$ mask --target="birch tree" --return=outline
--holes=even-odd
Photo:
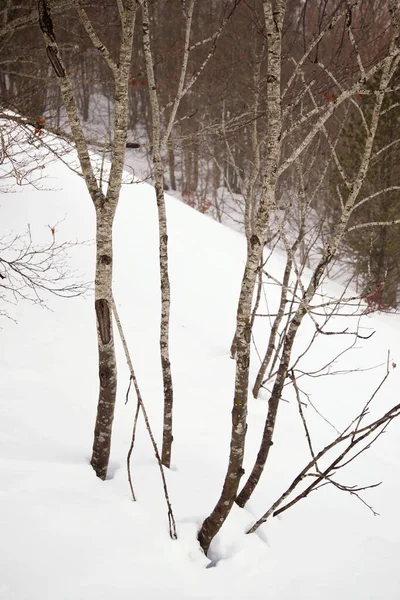
[[[210,516],[205,520],[199,533],[199,540],[203,550],[207,553],[211,541],[223,524],[235,500],[239,484],[243,471],[244,445],[245,441],[249,376],[251,330],[250,326],[252,299],[265,240],[267,220],[275,200],[275,189],[277,181],[281,131],[280,100],[281,72],[280,68],[281,54],[281,41],[284,12],[284,0],[278,0],[274,8],[270,2],[263,3],[268,43],[267,55],[269,76],[267,92],[268,131],[268,156],[265,168],[262,196],[254,225],[254,232],[247,241],[247,257],[237,311],[237,321],[235,337],[236,361],[235,391],[232,415],[231,443],[228,467],[220,498]]]
[[[154,178],[158,213],[159,233],[159,255],[161,295],[160,347],[164,394],[163,440],[161,458],[162,462],[166,467],[170,468],[173,437],[172,428],[173,406],[173,388],[169,347],[170,301],[170,283],[168,269],[168,237],[166,211],[164,193],[164,171],[162,163],[161,152],[164,140],[161,139],[161,115],[153,64],[153,60],[150,37],[150,26],[149,9],[147,0],[142,1],[142,23],[144,52],[148,82],[152,121],[152,135]]]
[[[63,103],[68,116],[69,124],[76,147],[83,177],[96,212],[96,246],[95,307],[99,361],[99,395],[91,465],[100,479],[106,479],[110,452],[112,428],[116,395],[117,375],[112,320],[112,281],[113,265],[112,228],[121,188],[127,135],[128,113],[128,85],[130,72],[136,12],[136,0],[117,1],[121,26],[118,56],[115,60],[109,50],[103,43],[94,29],[87,13],[79,0],[73,0],[72,4],[91,42],[104,60],[112,74],[114,85],[114,113],[112,131],[112,142],[110,168],[106,191],[103,191],[102,183],[97,176],[89,152],[88,143],[83,130],[72,83],[58,45],[56,32],[48,0],[38,0],[40,28],[42,32],[48,58],[58,81]]]
[[[204,38],[193,43],[192,38],[192,27],[196,0],[189,0],[181,5],[184,27],[184,40],[177,86],[171,100],[165,104],[161,105],[154,65],[155,61],[151,37],[151,23],[148,0],[138,0],[142,10],[143,47],[146,69],[151,110],[151,135],[154,177],[158,214],[159,230],[159,255],[161,291],[160,350],[164,391],[164,410],[163,429],[162,462],[166,467],[170,467],[173,436],[172,426],[173,414],[173,388],[169,347],[170,310],[171,298],[168,270],[168,234],[164,190],[164,175],[163,152],[167,147],[172,134],[183,99],[193,87],[215,53],[218,40],[225,27],[231,18],[240,0],[235,0],[226,12],[213,32]],[[190,61],[197,48],[208,46],[205,56],[192,72],[189,72]],[[156,31],[152,34],[157,35]]]
[[[365,4],[358,0],[337,1],[334,5],[331,13],[325,12],[317,31],[307,42],[303,55],[294,57],[283,53],[283,32],[285,16],[289,3],[285,0],[263,0],[264,30],[267,41],[267,72],[266,111],[267,129],[261,194],[255,216],[252,234],[247,240],[247,255],[238,305],[234,349],[236,367],[230,450],[227,470],[221,494],[211,514],[205,519],[198,536],[201,547],[207,553],[211,542],[222,526],[235,501],[243,507],[259,482],[270,451],[283,389],[288,376],[293,347],[298,331],[323,278],[335,257],[349,229],[350,216],[364,200],[359,196],[374,153],[374,142],[385,95],[391,92],[393,79],[400,59],[399,38],[399,10],[396,2],[391,0],[382,7],[389,35],[383,38],[373,60],[366,61],[362,51],[362,45],[356,34],[356,23]],[[270,219],[279,222],[279,212],[283,209],[278,192],[280,182],[300,159],[310,160],[313,146],[318,139],[326,139],[336,169],[345,176],[346,192],[340,196],[341,214],[327,241],[307,283],[299,285],[300,296],[293,314],[285,326],[280,353],[269,401],[266,421],[259,451],[252,470],[241,492],[237,495],[242,474],[246,431],[252,328],[252,308],[253,296],[259,272],[262,267],[263,251]],[[362,120],[366,133],[358,170],[351,179],[346,177],[335,149],[333,124],[335,119],[343,118],[343,110],[360,94],[371,94],[367,84],[379,73],[379,84],[373,94],[373,106],[368,120]],[[344,34],[348,40],[351,52],[350,67],[339,75],[324,60],[323,47],[340,43]],[[323,95],[317,88],[317,81],[329,86]]]

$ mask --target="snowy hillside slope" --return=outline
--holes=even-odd
[[[158,469],[144,427],[141,421],[131,472],[138,502],[132,503],[126,475],[126,456],[130,440],[135,403],[133,392],[127,407],[124,403],[129,377],[121,344],[118,348],[119,388],[109,480],[99,482],[89,465],[97,396],[95,325],[91,297],[71,299],[48,298],[48,309],[23,303],[6,307],[17,323],[2,318],[0,334],[0,598],[7,600],[72,600],[183,599],[306,598],[315,600],[399,598],[400,523],[396,515],[400,496],[400,423],[394,422],[376,444],[342,475],[346,482],[364,485],[383,480],[383,485],[365,493],[365,498],[382,516],[376,517],[355,498],[327,486],[249,536],[243,534],[292,480],[307,460],[307,447],[293,396],[289,389],[279,415],[273,452],[259,488],[244,510],[236,507],[212,546],[209,559],[200,552],[195,532],[216,502],[227,464],[235,363],[228,357],[245,254],[245,240],[241,235],[199,214],[176,199],[168,198],[172,309],[171,358],[175,390],[173,467],[167,476],[180,539],[170,540]],[[157,439],[161,440],[162,386],[158,352],[159,300],[157,220],[154,190],[147,184],[124,185],[115,223],[115,296],[144,399]],[[0,234],[24,230],[29,222],[34,240],[45,243],[51,235],[49,226],[57,222],[56,240],[91,240],[94,234],[94,212],[83,182],[62,163],[46,165],[46,191],[27,187],[0,195]],[[394,361],[400,360],[399,316],[374,314],[363,318],[364,331],[377,330],[372,339],[361,342],[334,365],[335,371],[383,365],[378,369],[304,380],[302,385],[317,409],[340,429],[354,417],[383,377],[388,348]],[[261,400],[250,400],[245,471],[253,465],[267,409],[267,393]],[[338,336],[320,337],[303,368],[328,362],[349,340]],[[84,280],[93,277],[94,246],[85,244],[71,251],[70,264]],[[395,369],[377,400],[379,411],[398,402],[399,374]],[[332,428],[308,407],[308,414],[316,445],[332,438]],[[256,329],[256,342],[262,350],[269,322],[260,319]],[[276,276],[282,271],[283,257],[274,253],[268,267]],[[299,354],[311,335],[312,326],[304,325],[295,354]],[[267,295],[270,310],[278,301],[279,288],[270,284]],[[326,283],[327,294],[337,295],[339,287]]]

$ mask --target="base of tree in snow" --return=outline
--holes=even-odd
[[[2,319],[0,367],[1,371],[1,527],[3,543],[0,551],[3,570],[0,597],[22,600],[83,598],[124,600],[135,594],[143,598],[265,598],[265,594],[289,600],[296,596],[333,600],[337,598],[397,598],[400,531],[396,519],[399,494],[398,424],[394,422],[373,447],[346,471],[346,481],[361,486],[384,480],[382,486],[366,492],[365,500],[381,515],[375,518],[356,498],[327,486],[249,535],[244,534],[289,485],[309,455],[294,392],[287,388],[269,464],[258,490],[244,510],[235,506],[221,533],[214,540],[207,559],[199,548],[196,535],[206,514],[213,508],[226,467],[234,364],[229,355],[245,249],[245,238],[167,197],[170,231],[170,269],[175,292],[172,308],[171,349],[174,359],[176,406],[175,456],[166,477],[177,522],[178,541],[171,541],[158,467],[140,417],[131,472],[138,502],[132,502],[126,474],[126,456],[130,443],[135,407],[134,395],[124,406],[129,374],[121,345],[116,345],[120,378],[109,477],[104,483],[96,478],[89,465],[97,389],[95,330],[91,295],[70,300],[47,297],[48,310],[21,302],[8,308],[16,323]],[[157,222],[153,188],[147,184],[124,187],[115,223],[115,298],[152,426],[159,436],[162,416],[162,381],[158,358],[158,287]],[[359,340],[356,348],[337,360],[331,369],[338,375],[301,379],[298,386],[310,395],[304,407],[316,445],[321,446],[336,435],[329,422],[341,431],[384,375],[388,347],[393,360],[398,360],[398,315],[374,314],[363,318],[363,333],[377,332],[370,340]],[[55,240],[91,240],[95,232],[91,206],[80,201],[86,192],[82,181],[61,164],[47,166],[54,189],[48,192],[27,188],[17,194],[3,194],[2,207],[7,213],[7,223],[1,222],[2,231],[22,231],[29,221],[34,241],[45,244],[52,235],[46,224],[60,222]],[[245,470],[249,474],[257,449],[267,408],[265,389],[249,406]],[[321,336],[305,366],[323,367],[349,340],[339,336]],[[93,245],[73,247],[68,264],[83,280],[92,277]],[[398,391],[398,372],[394,370],[378,400],[380,409],[391,404]],[[283,274],[284,258],[277,252],[268,265],[275,278]],[[268,283],[269,310],[279,303],[279,289]],[[307,322],[296,355],[303,351],[314,326]],[[254,332],[259,345],[265,334],[265,323],[261,319]],[[338,285],[325,283],[326,296],[341,295]],[[340,375],[361,365],[367,369],[380,364],[380,368]],[[69,373],[73,373],[80,386],[72,387]],[[255,376],[259,364],[255,360],[252,372]]]

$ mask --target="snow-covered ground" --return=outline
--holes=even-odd
[[[245,254],[244,237],[170,197],[168,201],[172,306],[171,353],[175,395],[173,466],[167,477],[178,530],[178,541],[169,539],[165,507],[157,464],[141,420],[132,465],[132,477],[138,502],[132,502],[126,474],[126,455],[129,447],[135,404],[133,391],[128,405],[124,405],[129,376],[122,348],[118,343],[119,388],[109,480],[99,482],[89,465],[97,397],[96,340],[92,297],[70,299],[48,298],[48,309],[22,302],[5,307],[17,323],[2,317],[0,325],[0,597],[5,600],[34,600],[223,599],[306,598],[316,600],[400,598],[400,521],[397,514],[400,497],[400,423],[394,422],[374,446],[342,474],[344,483],[366,485],[383,480],[383,484],[363,495],[380,515],[375,517],[359,500],[330,486],[322,489],[250,535],[244,533],[267,509],[308,460],[307,447],[293,394],[288,389],[278,417],[275,444],[260,486],[245,509],[235,508],[205,558],[195,538],[199,527],[218,499],[227,463],[235,363],[228,357]],[[154,190],[146,183],[124,186],[115,223],[115,296],[145,403],[158,441],[161,433],[162,387],[158,350],[159,300],[157,220]],[[45,166],[45,191],[28,186],[0,195],[0,232],[22,232],[29,222],[34,241],[42,244],[52,239],[50,227],[57,223],[56,240],[91,240],[94,235],[94,212],[83,181],[60,162]],[[354,417],[383,377],[388,348],[394,361],[400,358],[399,315],[371,315],[363,317],[363,331],[377,330],[372,339],[360,342],[332,366],[334,371],[382,366],[376,369],[326,377],[301,379],[301,384],[318,410],[340,429]],[[267,406],[267,397],[250,401],[245,466],[248,474],[257,452]],[[321,336],[302,364],[306,371],[322,366],[350,341],[346,336]],[[72,249],[69,263],[83,280],[93,276],[94,245],[85,244]],[[335,435],[332,428],[308,404],[306,410],[317,448]],[[375,402],[379,411],[398,403],[399,369],[395,369]],[[260,319],[256,329],[257,346],[263,351],[269,327],[267,319]],[[298,356],[311,336],[312,326],[305,324],[295,351]],[[267,268],[276,276],[282,271],[283,257],[274,253]],[[266,294],[270,309],[277,305],[279,289],[271,283]],[[325,284],[326,294],[340,294],[338,286]],[[338,318],[335,327],[343,326],[343,318]],[[253,375],[258,365],[254,358]]]

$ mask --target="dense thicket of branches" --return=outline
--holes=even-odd
[[[173,133],[163,151],[167,167],[164,176],[165,185],[179,192],[189,204],[226,222],[244,224],[246,209],[244,198],[252,198],[247,207],[250,225],[260,192],[267,121],[265,117],[267,64],[266,57],[267,41],[261,1],[240,2],[216,44],[214,55],[198,78],[196,85],[182,100],[178,109]],[[45,118],[48,125],[59,126],[66,122],[60,95],[39,36],[35,0],[29,0],[22,5],[10,0],[1,12],[0,41],[0,88],[1,108],[10,108],[32,119]],[[55,0],[52,4],[54,13],[62,14],[62,19],[56,19],[58,40],[74,87],[83,120],[90,123],[94,139],[102,143],[110,134],[114,98],[112,75],[107,65],[91,43],[71,3],[64,0]],[[149,2],[153,54],[160,107],[171,105],[179,79],[185,27],[181,1]],[[338,96],[338,87],[356,76],[358,67],[353,45],[345,34],[344,20],[328,34],[323,36],[302,66],[302,73],[319,102],[328,103]],[[399,274],[394,265],[393,233],[381,228],[372,235],[360,230],[349,238],[348,253],[343,255],[344,262],[356,260],[361,285],[386,278],[385,305],[396,306]],[[289,0],[286,4],[284,29],[282,35],[284,56],[283,81],[291,75],[291,61],[298,61],[312,38],[344,4],[343,0],[328,2],[308,2]],[[129,95],[129,141],[140,144],[147,155],[151,156],[152,126],[146,69],[141,37],[135,36]],[[385,20],[386,2],[358,2],[357,11],[352,12],[352,23],[356,44],[365,68],[374,64],[384,50],[388,24]],[[195,3],[192,26],[191,51],[188,67],[190,76],[200,69],[210,47],[204,41],[204,32],[213,32],[213,23],[218,23],[231,8],[232,3],[211,2]],[[95,29],[115,59],[119,45],[119,17],[115,2],[103,0],[94,7],[89,1],[82,2]],[[298,78],[285,96],[284,105],[291,106],[300,90],[302,109],[311,101],[310,97],[301,91],[305,83]],[[353,130],[359,130],[360,115],[351,107],[351,120],[344,137],[352,137],[349,154],[356,158],[358,150]],[[318,211],[333,221],[335,216],[327,184],[328,193],[319,195]],[[397,110],[388,111],[385,126],[380,126],[380,136],[392,137]],[[340,111],[327,125],[331,132],[345,113]],[[392,218],[394,213],[383,206],[389,199],[387,195],[381,199],[382,214]],[[375,203],[364,207],[367,219],[377,212]],[[393,187],[393,171],[386,159],[378,162],[389,172]],[[162,115],[161,127],[166,127],[170,111],[168,107]],[[290,173],[279,185],[287,195]],[[390,153],[396,163],[394,143]],[[394,190],[390,200],[398,201]],[[369,100],[363,95],[364,106]]]
[[[364,203],[361,209],[352,216],[351,223],[353,229],[348,236],[343,251],[345,260],[357,277],[359,289],[364,291],[365,296],[375,296],[374,300],[377,307],[383,309],[398,307],[398,290],[400,278],[399,257],[400,225],[369,227],[369,223],[389,223],[400,220],[400,197],[399,142],[397,130],[400,119],[400,94],[397,89],[400,81],[398,73],[393,80],[394,91],[386,96],[382,108],[382,114],[376,134],[376,153],[363,184]],[[353,109],[344,137],[342,147],[339,154],[347,174],[351,177],[358,167],[361,147],[365,140],[366,132],[363,126],[361,115],[369,119],[373,105],[373,95],[379,84],[379,74],[370,85],[371,95],[361,96],[356,100],[361,111]],[[331,185],[343,188],[343,181],[339,181],[336,173]],[[330,207],[335,216],[339,210],[338,201]]]
[[[400,58],[400,15],[397,0],[237,0],[198,2],[193,0],[125,1],[134,22],[138,12],[140,35],[127,24],[123,2],[53,1],[54,28],[44,18],[50,0],[42,0],[41,27],[47,45],[40,45],[35,1],[20,6],[10,0],[2,11],[0,28],[2,72],[0,79],[2,110],[11,109],[22,115],[38,137],[43,126],[65,131],[67,116],[98,219],[100,239],[107,240],[107,249],[97,253],[107,278],[98,282],[98,321],[106,321],[106,342],[100,325],[99,334],[104,347],[112,342],[111,307],[112,222],[119,196],[126,143],[147,153],[159,209],[162,306],[160,346],[165,388],[170,394],[164,425],[163,463],[169,467],[172,441],[172,385],[168,347],[169,308],[168,239],[163,187],[175,188],[188,203],[225,221],[236,221],[246,234],[247,252],[231,351],[236,367],[228,466],[220,497],[199,531],[199,541],[205,553],[236,502],[242,508],[256,489],[269,456],[284,387],[292,384],[298,395],[296,367],[300,359],[292,353],[304,320],[311,319],[319,336],[330,319],[317,311],[338,301],[315,301],[325,276],[347,269],[366,287],[359,295],[373,308],[398,306],[398,228],[399,223],[398,134],[393,126],[398,114],[398,78]],[[269,278],[267,247],[278,244],[286,255],[279,308],[271,317],[256,381],[250,382],[253,328],[265,278]],[[243,472],[249,385],[257,398],[264,383],[269,382],[269,402],[259,451],[243,488],[238,488]],[[336,439],[334,447],[351,438],[353,445],[337,457],[327,471],[316,471],[317,481],[326,483],[333,469],[354,446],[399,414],[398,406],[368,425],[358,426],[368,413],[369,400],[355,428]],[[111,177],[106,197],[90,163],[90,145],[111,153]],[[311,451],[313,459],[294,482],[296,488],[324,453]],[[109,411],[107,430],[109,452],[113,411]],[[116,380],[114,353],[110,353],[114,384]],[[99,476],[106,477],[105,460]]]

